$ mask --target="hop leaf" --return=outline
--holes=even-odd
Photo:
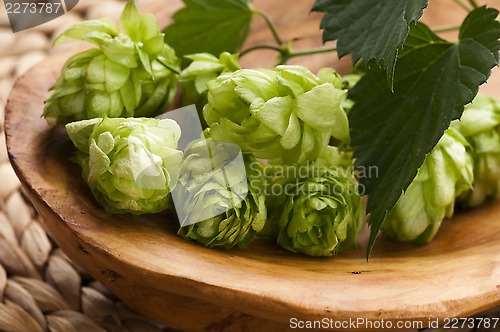
[[[182,8],[173,15],[173,23],[164,30],[166,37],[166,41],[176,49],[178,55],[181,56],[203,52],[207,52],[217,56],[223,52],[238,53],[247,37],[254,12],[250,5],[250,0],[183,0],[186,6]]]
[[[369,196],[367,207],[370,218],[371,231],[367,255],[369,255],[386,213],[392,209],[403,192],[413,180],[427,155],[437,143],[452,120],[460,118],[464,105],[472,101],[476,94],[480,85],[486,81],[497,62],[500,45],[500,22],[495,21],[499,11],[480,6],[469,14],[462,25],[458,43],[454,44],[443,40],[434,34],[428,27],[419,23],[412,25],[409,37],[400,53],[394,79],[396,88],[393,93],[385,83],[385,73],[370,73],[364,76],[349,94],[355,104],[349,115],[351,127],[352,143],[355,153],[356,165],[364,168],[378,167],[378,178],[361,178],[362,183],[366,188]]]
[[[373,63],[377,65],[382,64],[387,72],[387,80],[392,87],[398,52],[402,47],[409,33],[409,25],[421,17],[424,9],[428,4],[429,0],[404,0],[395,2],[391,0],[316,0],[313,10],[326,13],[320,25],[324,32],[323,41],[338,40],[338,53],[340,57],[352,53],[354,64],[360,60],[366,65]]]
[[[66,128],[69,136],[79,151],[76,159],[83,169],[83,177],[88,184],[96,200],[106,211],[114,213],[131,213],[135,214],[159,212],[167,208],[171,188],[175,187],[178,175],[178,170],[183,156],[182,152],[177,150],[177,144],[180,137],[180,129],[175,121],[167,119],[162,120],[142,118],[138,119],[132,118],[106,118],[79,121],[68,124]]]

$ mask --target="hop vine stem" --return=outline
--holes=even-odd
[[[285,64],[289,60],[296,57],[307,56],[318,54],[333,52],[337,52],[337,47],[322,47],[296,51],[292,50],[292,41],[284,41],[280,35],[276,26],[271,18],[264,12],[256,9],[253,13],[262,17],[263,18],[272,34],[277,46],[273,45],[257,45],[249,48],[241,52],[240,55],[242,57],[252,52],[262,50],[271,50],[280,53],[278,64]],[[468,4],[462,0],[452,0],[464,9],[469,12],[478,7],[476,0],[468,0]],[[460,30],[460,25],[450,25],[448,26],[444,26],[433,28],[432,31],[438,33]]]
[[[280,47],[268,45],[259,45],[257,46],[256,46],[249,48],[242,52],[240,54],[241,57],[245,55],[254,51],[261,50],[273,50],[278,52],[282,52],[281,51]]]
[[[471,0],[467,1],[470,3],[467,3],[462,0],[453,0],[454,2],[468,12],[469,12],[478,6],[475,1],[476,0]]]
[[[455,31],[459,30],[461,26],[459,25],[449,25],[447,26],[442,26],[434,28],[431,30],[435,33],[439,33],[446,32]]]
[[[474,8],[478,8],[479,6],[476,1],[477,0],[469,0],[469,2],[472,6]]]
[[[283,43],[281,36],[280,36],[277,28],[272,20],[265,12],[257,10],[256,12],[255,10],[255,14],[261,16],[265,21],[272,33],[275,40],[278,45],[282,45]]]
[[[283,41],[276,27],[269,16],[263,12],[259,11],[254,12],[263,17],[272,33],[275,41],[279,46],[271,45],[259,45],[253,46],[241,52],[240,57],[244,56],[255,51],[264,50],[271,50],[280,53],[278,64],[285,64],[289,60],[296,57],[308,56],[325,53],[336,52],[338,47],[321,47],[295,51],[292,50],[292,45],[293,41]],[[436,33],[455,31],[460,29],[460,25],[447,25],[433,28],[432,31]],[[459,0],[455,0],[455,2],[467,7],[467,10],[472,10],[466,4]],[[475,0],[470,1],[475,3]]]

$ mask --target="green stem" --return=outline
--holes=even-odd
[[[240,57],[242,57],[247,54],[254,51],[259,50],[267,49],[269,50],[273,50],[281,53],[282,51],[279,47],[268,45],[259,45],[247,49],[243,51],[240,53]]]
[[[337,51],[337,47],[322,47],[320,48],[315,48],[307,50],[292,52],[291,51],[288,55],[288,59],[295,57],[306,56],[318,54],[333,52]]]
[[[436,33],[440,33],[444,32],[455,31],[460,29],[461,25],[447,25],[449,26],[444,26],[433,28],[432,29],[433,32]]]
[[[476,1],[477,0],[469,0],[469,2],[472,6],[474,8],[478,8],[479,6]]]
[[[263,18],[271,31],[273,36],[275,40],[278,45],[282,45],[283,43],[283,41],[280,36],[278,32],[277,28],[269,16],[264,12],[257,10],[256,9],[255,13]]]
[[[298,51],[291,51],[291,47],[287,47],[282,49],[279,65],[286,64],[291,58],[304,56],[308,56],[318,54],[333,52],[337,51],[337,47],[327,47],[315,48],[306,50]]]
[[[462,0],[453,0],[454,2],[468,12],[469,12],[474,8],[472,8],[466,3]]]
[[[306,56],[325,53],[334,52],[338,49],[335,47],[327,47],[315,48],[307,50],[299,51],[291,51],[289,45],[283,44],[289,47],[279,47],[268,45],[260,45],[252,47],[240,53],[240,58],[247,54],[254,51],[259,50],[267,49],[268,50],[272,50],[280,53],[281,59],[279,64],[284,64],[290,59],[296,57]]]
[[[239,55],[242,57],[247,54],[252,52],[258,50],[266,49],[275,51],[280,53],[281,57],[279,64],[284,64],[290,59],[296,57],[306,56],[325,53],[333,52],[337,51],[337,47],[325,47],[315,48],[299,51],[290,51],[290,45],[284,44],[280,47],[269,45],[258,45],[245,50]],[[433,32],[438,33],[460,30],[461,25],[448,25],[437,27],[432,29]]]
[[[289,59],[296,57],[306,56],[325,53],[333,52],[337,51],[337,47],[324,47],[316,48],[300,51],[290,51],[289,49],[268,45],[257,45],[259,46],[252,47],[242,52],[239,56],[243,56],[253,51],[264,49],[274,50],[275,51],[281,53],[282,59],[280,62],[280,64],[286,63]],[[460,30],[461,25],[448,25],[437,27],[432,29],[433,32],[438,33]]]

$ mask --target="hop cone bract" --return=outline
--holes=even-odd
[[[192,61],[190,65],[181,72],[180,77],[180,82],[182,83],[183,99],[183,105],[190,105],[195,104],[199,110],[202,110],[204,106],[208,101],[207,97],[208,89],[207,83],[216,79],[219,75],[236,71],[241,69],[238,63],[238,55],[234,55],[224,51],[218,58],[212,54],[206,53],[202,53],[184,56],[188,59]]]
[[[460,132],[464,135],[471,145],[474,162],[474,181],[472,190],[466,192],[459,199],[468,206],[477,206],[481,204],[489,197],[496,198],[500,197],[500,100],[493,97],[478,95],[473,102],[465,107],[464,113],[460,121],[456,122],[456,126]]]

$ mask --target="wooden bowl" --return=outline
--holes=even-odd
[[[53,84],[68,53],[55,55],[29,72],[16,83],[6,109],[6,133],[9,155],[26,193],[44,219],[46,228],[60,247],[74,260],[134,309],[171,327],[193,329],[221,324],[239,324],[243,318],[246,323],[264,324],[265,319],[274,328],[280,323],[285,324],[293,317],[304,319],[320,319],[324,317],[339,320],[358,318],[393,320],[403,319],[427,321],[427,317],[463,317],[500,305],[500,205],[498,201],[478,209],[457,214],[453,220],[446,221],[436,239],[426,247],[393,243],[383,238],[379,238],[370,261],[366,262],[364,245],[333,258],[319,259],[287,253],[268,241],[258,240],[245,250],[221,250],[207,249],[176,236],[176,226],[170,223],[168,214],[137,216],[107,214],[97,205],[81,177],[80,169],[67,159],[74,149],[63,129],[50,127],[41,116],[48,88]],[[241,312],[259,318],[252,320]]]
[[[45,227],[60,247],[76,262],[138,312],[174,328],[189,330],[283,330],[289,326],[290,319],[312,320],[329,319],[340,321],[361,318],[395,322],[401,320],[421,321],[424,327],[429,325],[429,318],[465,317],[500,305],[500,205],[498,201],[474,210],[461,212],[445,223],[433,243],[423,246],[395,243],[380,237],[370,260],[366,262],[364,241],[355,249],[336,257],[321,259],[291,254],[264,240],[258,240],[245,250],[221,250],[207,249],[178,237],[168,214],[137,216],[108,214],[97,205],[81,177],[80,169],[67,159],[74,149],[63,129],[50,127],[41,116],[48,89],[55,81],[64,62],[71,54],[67,52],[53,55],[18,80],[8,101],[5,128],[10,159],[27,195],[43,217]]]

